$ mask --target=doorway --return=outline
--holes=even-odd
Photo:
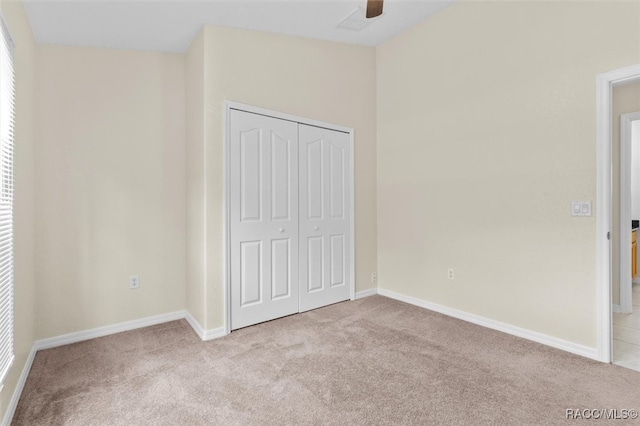
[[[617,280],[615,272],[612,284],[612,363],[628,368],[640,371],[640,277],[638,273],[638,234],[640,234],[640,81],[613,87],[612,112],[612,130],[613,151],[620,154],[613,156],[614,186],[613,218],[619,217],[616,235],[618,236],[618,256],[613,256],[614,266],[617,262]],[[619,187],[619,202],[616,202],[616,187]],[[619,177],[617,186],[615,176]]]
[[[612,252],[612,236],[614,238],[613,219],[612,150],[612,131],[613,127],[612,106],[612,94],[614,87],[640,80],[640,64],[638,64],[598,75],[597,80],[597,220],[596,232],[597,262],[596,268],[597,292],[596,296],[597,304],[597,341],[598,359],[609,364],[612,360],[612,345],[613,278],[614,268]]]
[[[619,155],[614,156],[613,172],[619,175],[619,203],[613,205],[619,205],[619,215],[614,212],[614,217],[619,216],[618,232],[619,238],[619,258],[618,280],[614,279],[612,300],[614,313],[632,314],[632,282],[639,283],[637,249],[640,218],[640,81],[614,88],[613,99],[613,130],[614,152],[619,150]],[[628,114],[623,112],[632,109],[639,110]],[[619,140],[619,146],[615,145]]]

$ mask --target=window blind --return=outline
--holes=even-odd
[[[13,234],[13,191],[14,187],[13,172],[14,132],[14,81],[13,58],[14,44],[3,19],[0,19],[0,145],[0,288],[0,385],[3,384],[14,358],[14,326],[13,322],[14,314],[14,265]]]

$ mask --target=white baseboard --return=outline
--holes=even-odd
[[[10,401],[7,407],[2,423],[3,426],[8,426],[11,424],[16,408],[32,366],[35,356],[37,351],[34,344],[26,360],[21,374],[19,378]]]
[[[186,310],[186,314],[185,318],[190,325],[198,336],[204,341],[212,340],[227,335],[225,327],[220,327],[215,329],[205,330],[193,316]]]
[[[364,290],[356,293],[355,298],[355,300],[357,300],[371,296],[378,294],[378,290],[377,288],[373,288],[373,289]]]
[[[620,304],[612,304],[612,312],[617,313],[622,313],[622,309]]]
[[[44,339],[38,340],[34,343],[35,350],[43,350],[91,339],[159,324],[182,319],[186,319],[196,333],[203,341],[215,339],[226,335],[224,327],[208,330],[204,330],[191,314],[185,310],[173,312],[120,323],[116,324]]]
[[[133,320],[83,331],[71,333],[59,336],[37,340],[34,344],[35,350],[40,350],[52,348],[78,342],[122,332],[182,319],[186,317],[186,310],[157,315],[140,319]]]
[[[398,293],[388,290],[379,288],[377,293],[384,296],[430,310],[449,316],[492,329],[539,343],[592,359],[599,360],[597,348],[589,347],[554,337],[484,317],[441,305]]]

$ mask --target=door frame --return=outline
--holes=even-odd
[[[596,248],[596,289],[597,354],[599,361],[611,363],[612,335],[612,281],[611,276],[612,268],[610,236],[612,229],[612,119],[612,91],[614,86],[634,81],[640,78],[640,64],[622,68],[598,75],[596,81],[596,110],[597,138],[596,155],[597,159]]]
[[[231,332],[231,297],[230,230],[230,223],[229,219],[230,213],[230,167],[230,115],[231,110],[238,110],[294,122],[306,125],[324,128],[349,134],[349,141],[351,148],[351,158],[350,189],[351,193],[349,209],[350,221],[350,237],[351,241],[350,252],[350,300],[355,300],[355,142],[355,133],[353,128],[343,126],[255,106],[229,100],[225,100],[223,108],[224,114],[223,137],[224,142],[223,153],[223,218],[224,236],[223,241],[224,263],[224,291],[225,305],[224,326],[226,335]]]
[[[620,302],[619,306],[613,305],[614,312],[628,313],[632,313],[632,289],[631,287],[633,279],[631,275],[631,237],[628,226],[632,218],[631,209],[632,205],[631,186],[632,155],[631,136],[631,126],[634,121],[640,120],[640,112],[631,112],[633,113],[622,114],[620,118],[620,229],[619,243],[620,271],[619,270],[620,284],[619,292]],[[622,286],[623,279],[628,285]]]

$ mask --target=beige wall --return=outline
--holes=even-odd
[[[15,361],[4,383],[4,387],[0,393],[0,418],[4,417],[6,410],[35,339],[35,238],[34,234],[35,208],[35,70],[35,57],[36,49],[30,26],[21,2],[11,1],[0,1],[1,12],[16,43],[14,58],[15,84],[14,189],[15,193],[14,208],[14,290],[15,294],[14,305],[14,343]]]
[[[371,273],[376,271],[376,159],[375,52],[374,48],[251,31],[209,26],[205,28],[205,87],[206,191],[206,287],[207,315],[205,327],[209,329],[223,326],[224,314],[223,180],[223,104],[226,99],[355,128],[355,181],[356,239],[355,244],[356,290],[360,291],[373,287],[370,281]]]
[[[596,217],[570,217],[571,200],[596,200],[596,74],[640,62],[640,3],[568,2],[458,3],[377,48],[378,132],[378,266],[380,287],[591,347],[596,347]],[[455,281],[447,281],[447,268],[455,268]]]
[[[186,308],[202,327],[206,323],[205,282],[205,197],[205,158],[204,154],[205,142],[205,118],[204,83],[205,73],[204,34],[202,30],[192,43],[186,54],[185,62],[186,94],[186,165],[186,209],[187,213],[186,266]]]
[[[183,55],[73,47],[38,46],[37,162],[36,166],[38,199],[36,225],[38,243],[36,251],[38,293],[37,309],[39,317],[36,337],[43,338],[179,310],[185,307],[185,116],[185,71]],[[141,287],[135,291],[128,288],[130,274],[140,274]]]
[[[613,164],[612,169],[612,201],[613,205],[612,214],[612,272],[613,276],[612,287],[612,295],[613,303],[620,304],[619,295],[620,284],[619,271],[619,261],[620,197],[620,116],[627,113],[640,112],[640,82],[636,82],[620,86],[614,87],[612,97],[612,160]],[[631,233],[630,228],[631,224],[627,224],[627,228]]]

